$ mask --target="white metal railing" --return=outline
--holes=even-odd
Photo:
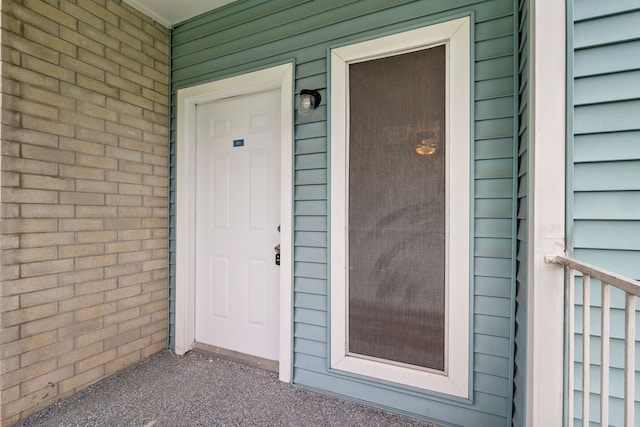
[[[593,266],[564,256],[546,256],[545,262],[562,265],[568,269],[568,297],[567,301],[568,319],[568,374],[567,425],[573,425],[574,409],[574,378],[575,344],[574,340],[575,326],[575,271],[582,273],[583,306],[582,375],[582,426],[589,426],[590,368],[590,316],[591,298],[590,294],[591,278],[601,281],[601,341],[600,352],[601,356],[600,371],[600,425],[609,426],[609,416],[610,316],[610,296],[611,286],[622,290],[625,294],[624,374],[624,426],[634,427],[635,383],[635,337],[636,297],[640,296],[640,282]]]

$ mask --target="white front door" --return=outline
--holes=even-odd
[[[280,196],[280,89],[234,97],[197,105],[196,122],[196,181],[195,308],[196,314],[195,341],[213,346],[272,360],[279,360],[279,267],[275,262],[275,246],[279,244]]]

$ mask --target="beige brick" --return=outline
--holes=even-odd
[[[81,360],[86,359],[90,357],[100,353],[103,349],[103,342],[97,342],[77,349],[71,349],[67,352],[64,353],[64,357],[61,357],[58,362],[59,366],[66,366],[73,365],[77,362]]]
[[[21,178],[22,186],[24,188],[51,190],[55,190],[70,191],[74,190],[75,183],[73,179],[61,178],[50,176],[35,175],[23,174]]]
[[[72,29],[76,27],[78,21],[73,17],[57,8],[46,4],[41,1],[35,0],[25,0],[24,5],[32,10],[36,11],[43,16],[48,18],[64,26]]]
[[[73,323],[73,313],[66,313],[23,324],[20,326],[21,330],[21,336],[26,337],[38,334],[44,332],[51,331]]]
[[[116,169],[118,166],[118,161],[115,159],[108,159],[102,155],[96,156],[81,154],[76,155],[76,164],[79,166],[85,166],[93,168],[110,169]]]
[[[62,368],[25,382],[21,386],[21,391],[23,395],[29,395],[38,391],[51,389],[55,387],[58,382],[73,376],[73,367],[70,366]]]
[[[165,268],[167,267],[167,260],[165,259],[158,259],[156,260],[146,261],[142,263],[142,271],[148,271]]]
[[[166,165],[162,165],[158,166],[154,166],[153,170],[153,174],[159,176],[168,176],[168,170]]]
[[[105,245],[105,253],[112,253],[129,252],[136,251],[140,250],[142,245],[140,241],[125,241],[121,242],[110,242]]]
[[[3,64],[3,77],[46,89],[52,91],[58,91],[60,84],[59,80],[52,78],[40,73],[35,72],[9,64]]]
[[[60,165],[60,175],[68,177],[85,179],[98,180],[104,180],[104,171],[100,169],[85,167],[65,165]]]
[[[167,165],[167,158],[165,157],[146,153],[144,154],[143,155],[143,161],[146,163],[158,166],[162,166],[166,167]]]
[[[143,219],[142,224],[143,227],[148,228],[163,228],[167,226],[167,221],[166,217],[162,217],[158,218],[147,218]]]
[[[141,358],[144,359],[165,349],[166,347],[166,338],[161,338],[155,341],[152,336],[152,344],[149,346],[141,350]]]
[[[152,208],[134,207],[120,207],[116,210],[118,210],[118,216],[123,217],[135,217],[146,218],[152,215]]]
[[[130,173],[126,172],[109,170],[105,174],[105,179],[108,181],[127,183],[136,184],[140,184],[142,181],[142,177],[140,173]]]
[[[134,307],[126,310],[119,311],[111,315],[104,317],[104,326],[110,325],[119,324],[118,323],[141,317],[140,316],[140,307]]]
[[[120,99],[125,102],[131,103],[133,105],[146,109],[153,110],[153,100],[152,100],[141,95],[136,94],[122,90],[120,93]],[[149,68],[143,66],[143,71]],[[136,137],[129,134],[130,135],[122,135],[125,136]]]
[[[143,151],[141,152],[149,153],[153,152],[153,145],[139,139],[131,139],[121,135],[119,146],[128,150]],[[144,131],[147,129],[153,128],[153,124],[145,120],[132,117],[121,114],[120,117],[120,121],[123,125],[137,128]]]
[[[78,283],[75,288],[76,295],[83,295],[106,291],[117,288],[117,279],[111,278],[97,281]]]
[[[52,302],[61,301],[65,299],[73,297],[73,286],[65,286],[27,293],[20,295],[20,304],[22,308],[24,308],[46,304]]]
[[[106,166],[102,167],[105,168],[114,160],[110,159],[104,158],[104,144],[100,143],[90,142],[77,139],[72,139],[61,137],[59,143],[60,149],[73,151],[77,153],[83,153],[81,154],[76,154],[76,161],[79,166],[97,166],[90,160],[96,158],[103,160]]]
[[[120,230],[125,229],[141,228],[141,219],[137,218],[106,218],[105,221],[105,229],[118,229]]]
[[[98,332],[103,326],[103,322],[102,318],[96,318],[83,321],[77,321],[67,326],[58,329],[58,340],[68,340],[72,341],[71,349],[66,351],[70,351],[74,347],[73,342],[76,337],[92,332]],[[65,354],[65,363],[58,363],[61,366],[71,363],[66,361],[67,357]]]
[[[140,196],[111,195],[107,193],[106,197],[106,201],[107,205],[112,206],[142,206],[142,197]]]
[[[81,231],[100,230],[104,228],[102,219],[77,219],[59,219],[59,227],[60,231]]]
[[[99,256],[92,256],[80,258],[75,258],[75,265],[76,269],[86,269],[90,268],[103,267],[117,264],[117,257],[114,255],[101,255]]]
[[[25,278],[9,281],[4,281],[0,287],[0,295],[3,296],[18,295],[24,293],[47,289],[55,287],[58,285],[56,273],[46,276],[40,276],[36,278]]]
[[[25,128],[55,135],[69,137],[74,135],[74,126],[67,123],[62,123],[60,122],[42,119],[30,116],[23,116],[22,121],[23,125]]]
[[[66,204],[85,205],[105,205],[105,194],[101,193],[91,193],[69,192],[60,192],[59,195],[60,199],[60,203]]]
[[[3,281],[16,279],[18,278],[20,273],[19,266],[3,266],[0,270],[0,280],[4,280]]]
[[[61,94],[67,97],[96,105],[105,106],[106,104],[106,96],[102,94],[74,85],[62,82],[60,85],[60,90]],[[105,135],[102,131],[102,137],[97,133],[88,133],[79,133],[76,137],[94,142],[106,142],[101,138],[111,138],[111,136]],[[94,136],[94,138],[89,138],[90,134]]]
[[[118,89],[110,86],[102,81],[98,80],[79,74],[76,79],[77,83],[80,87],[90,91],[94,91],[98,93],[102,94],[108,97],[117,97]]]
[[[151,238],[152,235],[151,230],[141,229],[143,230],[122,230],[118,232],[118,240],[122,241],[125,240],[142,240]]]
[[[75,80],[75,73],[73,70],[65,68],[56,64],[41,60],[41,59],[27,55],[22,55],[22,66],[26,69],[42,73],[48,76],[53,77],[61,81],[72,82]]]
[[[117,215],[118,209],[117,207],[103,206],[78,206],[75,208],[76,212],[76,216],[79,218],[97,218],[112,217]]]
[[[152,323],[150,323],[141,327],[141,334],[145,336],[152,335],[160,331],[165,331],[166,329],[166,320],[163,319]]]
[[[117,234],[115,231],[103,230],[101,231],[84,231],[75,233],[75,239],[76,243],[85,243],[104,242],[108,242],[117,239]]]
[[[75,112],[61,110],[59,114],[59,118],[60,122],[69,124],[74,125],[78,127],[88,128],[97,131],[104,131],[106,126],[105,125],[105,120],[103,119],[92,117],[88,115],[83,111]]]
[[[145,336],[136,340],[123,345],[118,347],[118,356],[124,356],[128,354],[135,353],[139,355],[139,351],[149,345],[151,341],[151,337]]]
[[[140,329],[141,331],[141,335],[147,335],[142,333],[142,328],[150,323],[151,319],[151,315],[145,315],[140,317],[119,323],[118,326],[118,333],[123,333],[131,330]]]
[[[91,308],[80,309],[75,312],[75,320],[81,322],[87,320],[98,318],[116,312],[118,309],[116,302],[107,303],[96,306],[90,307]]]
[[[143,183],[144,185],[153,186],[157,186],[165,188],[168,186],[168,178],[166,177],[162,177],[150,175],[144,175],[143,178]]]
[[[33,350],[23,353],[19,356],[21,367],[30,369],[31,365],[36,365],[45,360],[52,358],[55,360],[57,356],[64,355],[73,349],[73,340],[60,340],[49,345],[37,348]],[[60,357],[58,360],[58,366],[64,366],[59,364]]]
[[[1,314],[2,323],[3,327],[8,327],[18,325],[40,319],[46,318],[54,315],[58,313],[58,308],[57,303],[53,302],[52,303],[44,304],[38,306],[26,308],[22,308],[18,310],[6,311]]]
[[[21,386],[17,385],[5,390],[2,391],[0,404],[5,405],[10,402],[16,400],[18,400],[20,396],[20,387]]]
[[[4,235],[0,237],[0,250],[19,248],[19,236],[17,235]]]
[[[114,373],[138,362],[141,360],[140,351],[135,351],[125,355],[105,365],[105,374],[109,375]]]
[[[72,232],[56,232],[52,233],[38,233],[24,234],[20,235],[20,246],[24,248],[71,244],[73,243],[74,235]]]
[[[140,265],[137,263],[132,263],[130,264],[118,265],[106,267],[105,270],[105,277],[110,278],[114,278],[123,275],[132,274],[136,273],[140,271]]]
[[[75,101],[72,97],[62,96],[59,92],[54,92],[25,84],[23,85],[21,94],[23,98],[55,107],[69,109],[75,109]]]
[[[55,273],[61,273],[71,271],[73,268],[73,260],[69,259],[64,260],[37,262],[21,265],[20,269],[22,277],[40,276]]]
[[[153,274],[153,280],[149,282],[143,284],[143,293],[153,292],[155,297],[155,292],[160,290],[166,294],[167,286],[166,275],[163,277],[157,278],[155,274]],[[159,298],[159,300],[165,300],[166,295]],[[165,271],[167,269],[162,269]]]
[[[108,2],[106,6],[106,9],[132,24],[137,27],[141,27],[143,22],[140,16],[141,14],[132,8],[128,6],[124,3]]]
[[[40,347],[51,344],[55,342],[56,336],[55,332],[48,332],[33,336],[9,343],[2,346],[1,353],[3,359],[15,355]]]
[[[110,326],[106,326],[98,330],[77,336],[75,340],[75,345],[78,347],[83,347],[91,345],[100,342],[100,345],[106,339],[113,337],[117,334],[117,325],[112,325]],[[114,305],[112,302],[110,305]]]
[[[20,329],[19,325],[15,325],[11,327],[6,327],[0,328],[0,344],[2,344],[20,339]]]
[[[157,124],[165,126],[168,122],[168,118],[166,114],[161,114],[148,110],[144,110],[143,118],[153,124]],[[165,136],[154,134],[152,130],[144,133],[144,138],[142,139],[146,142],[153,143],[160,145],[168,146],[168,142]],[[164,96],[166,97],[166,91]]]
[[[142,249],[146,250],[153,249],[162,249],[167,247],[167,243],[166,240],[162,239],[149,239],[151,240],[146,240],[142,242]]]
[[[77,375],[75,375],[71,378],[61,381],[59,385],[59,392],[62,393],[72,392],[76,392],[91,384],[96,382],[105,376],[105,371],[103,366],[99,366],[92,369],[86,371]]]
[[[151,294],[142,294],[135,296],[118,300],[117,303],[118,310],[128,309],[135,306],[139,306],[151,302]]]
[[[13,111],[36,116],[47,119],[54,120],[58,118],[58,109],[38,102],[33,102],[23,98],[16,97],[5,95],[4,98],[4,102],[5,108]]]
[[[58,52],[48,49],[39,43],[35,43],[27,38],[22,38],[17,34],[7,31],[3,33],[3,45],[7,46],[19,52],[27,54],[32,56],[41,58],[51,63],[57,63],[59,56]]]
[[[64,12],[73,17],[99,30],[104,30],[104,21],[97,16],[78,6],[71,2],[64,1],[60,3],[60,9]]]
[[[140,330],[133,330],[125,333],[115,335],[104,340],[104,345],[105,350],[119,347],[126,344],[133,342],[140,338]]]
[[[95,104],[79,102],[78,105],[78,110],[92,117],[93,117],[105,120],[116,121],[118,116],[117,112],[116,112],[104,107],[95,105]]]
[[[2,379],[3,387],[11,387],[39,376],[56,369],[56,361],[55,357],[49,357],[40,360],[36,363],[29,366],[29,369],[18,369],[3,375]]]
[[[104,2],[97,2],[94,0],[78,0],[77,2],[78,6],[89,12],[104,21],[112,24],[117,26],[119,19],[117,15],[107,10],[104,5]]]
[[[99,366],[112,361],[117,357],[117,349],[113,349],[95,355],[76,363],[75,368],[76,373],[80,373]]]
[[[9,358],[3,359],[3,363],[1,364],[0,365],[0,374],[4,375],[5,374],[14,371],[18,370],[20,367],[20,356],[18,355],[19,356],[14,356]]]
[[[31,173],[47,175],[58,175],[58,165],[46,162],[15,158],[4,156],[0,159],[3,171],[9,172],[12,171],[24,173]]]
[[[58,250],[58,254],[59,258],[72,258],[104,254],[104,244],[100,243],[94,243],[90,244],[80,244],[60,246]]]
[[[130,70],[141,75],[142,71],[142,65],[135,56],[136,55],[130,56],[126,55],[119,52],[111,49],[107,49],[105,57],[121,65],[121,75],[126,70]],[[125,77],[126,80],[130,80],[129,78]],[[138,57],[140,56],[138,52]]]
[[[133,150],[126,149],[118,147],[112,147],[110,146],[106,148],[106,152],[107,156],[113,157],[119,159],[137,162],[143,161],[142,160],[143,153]],[[114,132],[117,134],[128,133],[127,129],[133,129],[132,134],[134,135],[121,135],[136,138],[136,136],[140,131],[135,129],[122,126],[115,124],[110,124],[106,127],[116,128],[122,133]]]
[[[115,135],[135,139],[142,139],[142,130],[116,123],[111,122],[107,122],[106,127],[106,131]],[[111,154],[117,157],[120,157],[126,160],[140,161],[139,153],[132,153],[130,156],[124,155]]]
[[[128,195],[151,196],[153,192],[153,188],[145,185],[129,184],[120,183],[118,186],[118,193],[121,194]]]
[[[115,301],[119,300],[138,295],[140,295],[141,289],[140,285],[134,285],[132,286],[120,287],[111,291],[105,292],[105,301]]]
[[[165,207],[167,204],[167,198],[165,197],[149,197],[145,196],[144,198],[143,196],[143,206],[156,207]]]
[[[28,189],[10,188],[6,188],[3,192],[3,202],[30,203],[58,203],[58,193],[55,191]]]
[[[76,190],[81,192],[108,193],[112,194],[118,192],[118,188],[116,183],[102,181],[98,181],[84,180],[78,179],[76,182]]]
[[[5,203],[0,206],[0,218],[20,218],[20,205],[16,203]],[[0,240],[0,244],[4,247],[5,243]]]
[[[11,250],[4,250],[1,254],[1,259],[3,264],[15,264],[38,261],[44,261],[58,258],[57,257],[57,251],[56,247],[42,247],[38,248],[19,249]]]
[[[83,35],[76,31],[69,30],[64,27],[60,29],[60,38],[78,47],[80,47],[90,51],[98,55],[104,55],[105,49],[104,45],[95,41],[90,38]]]
[[[118,264],[132,263],[150,260],[151,258],[151,252],[147,251],[140,251],[136,252],[123,253],[118,254]]]
[[[69,218],[74,216],[74,207],[70,205],[40,204],[24,204],[21,210],[23,218]]]

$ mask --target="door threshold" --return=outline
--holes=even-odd
[[[243,364],[270,372],[279,373],[279,362],[255,356],[202,343],[196,342],[192,345],[192,350],[198,352],[237,362]]]

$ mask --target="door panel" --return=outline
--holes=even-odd
[[[275,246],[279,243],[280,191],[280,90],[276,90],[200,104],[197,108],[196,161],[196,321],[195,335],[196,341],[213,346],[278,361],[279,329],[279,267],[275,265]]]

